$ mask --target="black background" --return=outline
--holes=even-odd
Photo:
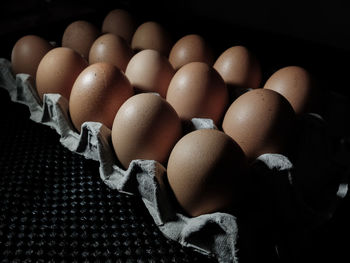
[[[274,70],[287,65],[301,65],[317,76],[322,88],[334,90],[349,94],[348,79],[350,52],[350,18],[347,14],[350,10],[346,5],[346,1],[337,0],[333,1],[279,1],[275,0],[259,1],[231,1],[227,0],[217,1],[182,0],[176,1],[159,1],[155,0],[143,1],[110,1],[102,0],[96,1],[38,0],[24,1],[1,1],[0,34],[1,43],[0,57],[9,57],[14,43],[22,36],[30,33],[40,35],[50,40],[60,41],[64,30],[67,25],[77,19],[86,19],[100,26],[107,12],[114,8],[120,7],[128,10],[138,19],[140,23],[148,20],[155,20],[162,23],[172,34],[174,41],[186,33],[198,33],[206,37],[218,55],[228,47],[238,44],[246,45],[257,55],[263,67],[264,81]]]

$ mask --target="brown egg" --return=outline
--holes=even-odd
[[[234,139],[240,146],[249,160],[252,161],[262,154],[267,153],[275,153],[286,154],[288,151],[288,144],[292,142],[292,137],[295,115],[293,109],[287,100],[280,94],[271,90],[263,89],[254,89],[243,94],[234,101],[226,112],[223,122],[223,131]]]
[[[101,62],[89,66],[82,71],[74,83],[71,93],[69,103],[69,111],[72,122],[77,130],[80,131],[81,125],[85,122],[90,121],[99,122],[111,129],[116,114],[121,105],[130,97],[133,95],[133,90],[129,81],[122,71],[110,63]]]
[[[165,98],[169,84],[175,72],[168,60],[168,59],[159,52],[155,50],[148,49],[141,51],[132,57],[127,66],[125,73],[129,79],[136,92],[156,92],[160,94],[164,98]]]
[[[261,81],[261,68],[259,63],[257,59],[246,47],[242,46],[233,46],[224,51],[217,59],[214,64],[214,67],[219,73],[223,78],[229,89],[254,89],[259,88]]]
[[[130,46],[124,39],[119,36],[112,34],[104,34],[95,40],[90,50],[89,57],[89,63],[92,64],[98,62],[108,62],[113,64],[117,67],[125,72],[128,63],[132,57],[134,53]]]
[[[265,89],[273,90],[281,94],[289,101],[297,115],[312,109],[311,104],[313,102],[315,90],[314,83],[310,74],[307,70],[301,67],[297,66],[289,66],[280,69],[270,76],[264,86]]]
[[[195,34],[191,34],[183,37],[176,42],[172,48],[169,55],[169,60],[175,70],[179,69],[179,68],[188,63],[193,62],[202,62],[206,63],[211,66],[213,65],[214,59],[213,51],[211,49],[208,44],[202,36]]]
[[[103,21],[102,28],[102,32],[105,33],[111,33],[117,35],[121,37],[127,41],[127,43],[130,43],[133,35],[136,29],[136,22],[132,15],[128,12],[126,10],[120,9],[114,9],[109,12],[106,16]]]
[[[172,45],[172,41],[170,36],[168,32],[158,23],[151,21],[142,24],[137,28],[132,38],[131,46],[133,50],[137,52],[141,50],[148,49],[153,49],[158,51],[162,54],[167,57]]]
[[[90,49],[93,43],[100,33],[97,27],[90,22],[86,21],[79,20],[72,23],[68,25],[63,34],[62,41],[62,47],[68,47],[76,51],[80,54],[86,59],[88,59]]]
[[[167,173],[169,184],[174,194],[176,199],[185,212],[191,216],[197,216],[218,211],[225,212],[238,201],[240,189],[243,187],[242,183],[246,174],[246,162],[244,154],[241,148],[227,135],[221,131],[209,129],[201,129],[189,133],[180,139],[173,149],[170,155],[167,167]]]
[[[202,62],[192,62],[185,65],[178,70],[170,82],[166,98],[168,102],[172,105],[182,120],[190,120],[193,118],[211,118],[217,125],[223,116],[225,110],[228,103],[228,94],[226,86],[222,78],[214,68]]]
[[[19,39],[15,44],[12,50],[11,56],[12,70],[14,74],[23,73],[31,75],[34,79],[36,77],[36,73],[39,63],[46,53],[50,51],[53,47],[48,41],[38,36],[34,35],[28,35]]]
[[[144,159],[155,160],[163,164],[165,164],[173,147],[181,135],[181,122],[174,109],[162,98],[158,95],[153,93],[144,93],[135,95],[127,100],[120,108],[114,120],[112,131],[112,142],[117,157],[123,166],[127,168],[132,160],[137,159]]]
[[[78,53],[70,48],[63,47],[59,47],[53,49],[46,54],[42,59],[38,67],[36,78],[36,85],[39,96],[43,101],[43,95],[47,93],[57,93],[69,100],[70,95],[72,87],[75,81],[78,76],[88,65],[87,61]]]

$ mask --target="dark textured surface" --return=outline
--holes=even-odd
[[[30,120],[26,106],[9,102],[6,92],[0,88],[1,118],[0,143],[0,262],[131,262],[205,262],[210,261],[206,257],[165,238],[155,225],[140,198],[120,193],[107,187],[99,177],[98,162],[87,160],[83,157],[69,151],[59,143],[59,137],[54,130]]]

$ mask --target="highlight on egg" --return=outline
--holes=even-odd
[[[228,92],[225,84],[222,78],[214,68],[202,62],[191,62],[180,68],[175,74],[171,80],[167,92],[166,99],[174,108],[182,120],[189,121],[193,118],[208,118],[213,120],[216,125],[220,124],[228,103]]]
[[[182,131],[181,122],[176,112],[168,102],[160,96],[154,93],[142,93],[133,96],[122,104],[115,117],[112,128],[112,142],[117,158],[126,170],[132,160],[139,159],[154,160],[166,166],[169,155],[177,140],[181,137]]]
[[[97,38],[93,43],[90,50],[88,60],[89,58],[89,64],[100,62],[107,62],[111,63],[120,69],[125,72],[127,66],[134,53],[129,44],[121,37],[115,34],[107,33]]]
[[[241,147],[249,161],[251,162],[261,155],[267,153],[277,153],[287,155],[293,143],[293,139],[295,124],[295,113],[289,102],[281,95],[274,91],[266,89],[255,89],[247,92],[237,98],[229,107],[225,114],[222,127],[224,132],[233,138]]]
[[[224,51],[220,55],[216,60],[213,66],[219,73],[222,77],[227,85],[229,89],[233,89],[246,90],[259,88],[261,83],[262,73],[260,63],[256,57],[247,47],[243,46],[233,46]]]
[[[175,72],[173,68],[166,57],[159,52],[155,50],[150,49],[146,49],[141,51],[133,56],[130,60],[127,66],[125,73],[137,93],[144,92],[155,92],[160,94],[165,99],[170,82],[173,77]]]
[[[279,93],[285,97],[289,101],[297,115],[300,114],[315,110],[317,109],[317,90],[313,79],[310,73],[304,68],[300,66],[287,66],[282,68],[281,68],[275,72],[269,77],[264,86],[264,89],[268,89],[273,90]]]
[[[42,59],[39,64],[36,75],[36,86],[40,99],[43,100],[44,94],[51,93],[55,93],[59,94],[69,100],[70,96],[71,90],[76,79],[81,72],[88,66],[88,62],[77,52],[72,49],[65,47],[58,47],[49,51]]]
[[[243,152],[239,145],[230,137],[221,131],[210,129],[201,129],[189,133],[180,139],[176,144],[171,152],[167,167],[167,176],[170,187],[179,205],[186,214],[193,217],[208,213],[219,212],[227,212],[235,207],[242,197],[242,193],[245,187],[244,183],[247,170],[247,163]]]
[[[112,64],[103,62],[99,62],[91,65],[84,69],[79,75],[75,81],[71,93],[69,103],[69,112],[71,120],[76,129],[80,132],[81,126],[85,122],[89,121],[100,122],[110,129],[112,129],[114,118],[121,105],[129,98],[134,95],[133,89],[129,81],[123,72]]]
[[[170,63],[171,63],[175,70],[177,70],[184,65],[193,62],[201,62],[206,63],[212,67],[214,60],[214,55],[212,50],[207,41],[201,36],[197,34],[188,34],[179,39],[173,46],[170,51],[169,58]]]

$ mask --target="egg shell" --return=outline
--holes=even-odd
[[[117,158],[126,170],[133,159],[141,159],[154,160],[165,165],[172,149],[175,144],[180,137],[182,132],[181,126],[181,122],[174,109],[165,100],[155,93],[141,93],[129,98],[120,108],[115,117],[112,129],[112,142]]]
[[[159,52],[155,50],[147,49],[148,50],[143,50],[133,56],[129,62],[126,69],[125,74],[129,79],[136,92],[156,92],[160,94],[165,99],[168,88],[170,82],[175,72],[173,68],[166,57]]]
[[[208,213],[219,212],[217,211],[225,212],[230,210],[240,198],[240,194],[246,174],[247,165],[244,153],[237,143],[233,141],[230,137],[221,131],[210,129],[201,129],[189,133],[180,139],[174,147],[170,155],[167,167],[167,175],[169,184],[174,194],[176,199],[187,215],[193,216],[193,217]]]
[[[158,51],[165,56],[168,57],[170,50],[172,46],[172,41],[170,35],[163,26],[156,22],[152,21],[148,21],[140,25],[136,30],[132,38],[131,46],[133,50],[137,52],[146,49],[153,49]]]
[[[82,71],[74,83],[71,93],[69,103],[69,111],[71,119],[76,129],[80,132],[81,125],[85,122],[90,121],[99,122],[111,129],[113,124],[114,118],[118,110],[123,103],[134,94],[132,87],[129,81],[122,71],[110,63],[101,62],[89,66]]]
[[[223,131],[234,139],[240,146],[249,160],[252,161],[262,154],[267,153],[273,153],[288,154],[289,146],[293,144],[293,131],[295,123],[295,114],[293,109],[287,100],[281,95],[275,91],[264,89],[257,89],[246,92],[236,99],[230,106],[225,115],[223,122]]]
[[[53,47],[48,41],[41,37],[34,35],[27,35],[20,38],[15,44],[12,50],[11,57],[11,65],[13,73],[16,74],[23,73],[31,75],[34,79],[36,77],[36,73],[39,63],[46,53],[50,51]]]
[[[127,65],[134,54],[134,53],[130,46],[122,37],[112,34],[108,33],[101,36],[94,41],[90,50],[89,57],[89,63],[92,64],[98,62],[108,62],[113,64],[117,67],[125,72]]]
[[[273,73],[265,83],[264,88],[276,91],[285,97],[289,101],[297,115],[313,109],[312,104],[315,102],[316,98],[314,82],[311,75],[307,70],[302,67],[298,66],[288,66],[280,69]]]
[[[213,67],[216,69],[223,78],[229,89],[255,89],[260,87],[262,75],[260,64],[256,57],[244,46],[233,46],[224,51],[216,60]]]
[[[68,47],[76,51],[80,54],[86,59],[88,59],[90,49],[93,43],[100,33],[99,29],[93,24],[87,21],[80,20],[72,23],[68,25],[63,34],[62,39],[62,47]]]
[[[190,120],[193,118],[211,118],[216,124],[220,123],[228,104],[228,94],[226,86],[222,78],[214,68],[202,62],[191,62],[180,68],[175,74],[170,82],[167,94],[166,99],[174,108],[182,120]]]
[[[75,81],[78,76],[88,65],[87,61],[78,53],[72,49],[64,47],[59,47],[51,50],[43,57],[39,64],[36,76],[36,87],[41,100],[43,100],[43,95],[47,93],[57,93],[69,100],[71,90]]]
[[[136,25],[137,25],[136,21],[132,15],[127,11],[123,9],[114,9],[109,12],[105,17],[102,24],[102,32],[105,33],[111,33],[117,35],[121,37],[127,41],[127,43],[130,43],[133,35],[136,29]]]
[[[184,65],[191,62],[202,62],[206,63],[211,66],[213,65],[214,61],[214,57],[213,52],[210,46],[202,36],[195,34],[191,34],[184,36],[177,41],[171,49],[169,56],[169,60],[175,70],[177,70]]]

